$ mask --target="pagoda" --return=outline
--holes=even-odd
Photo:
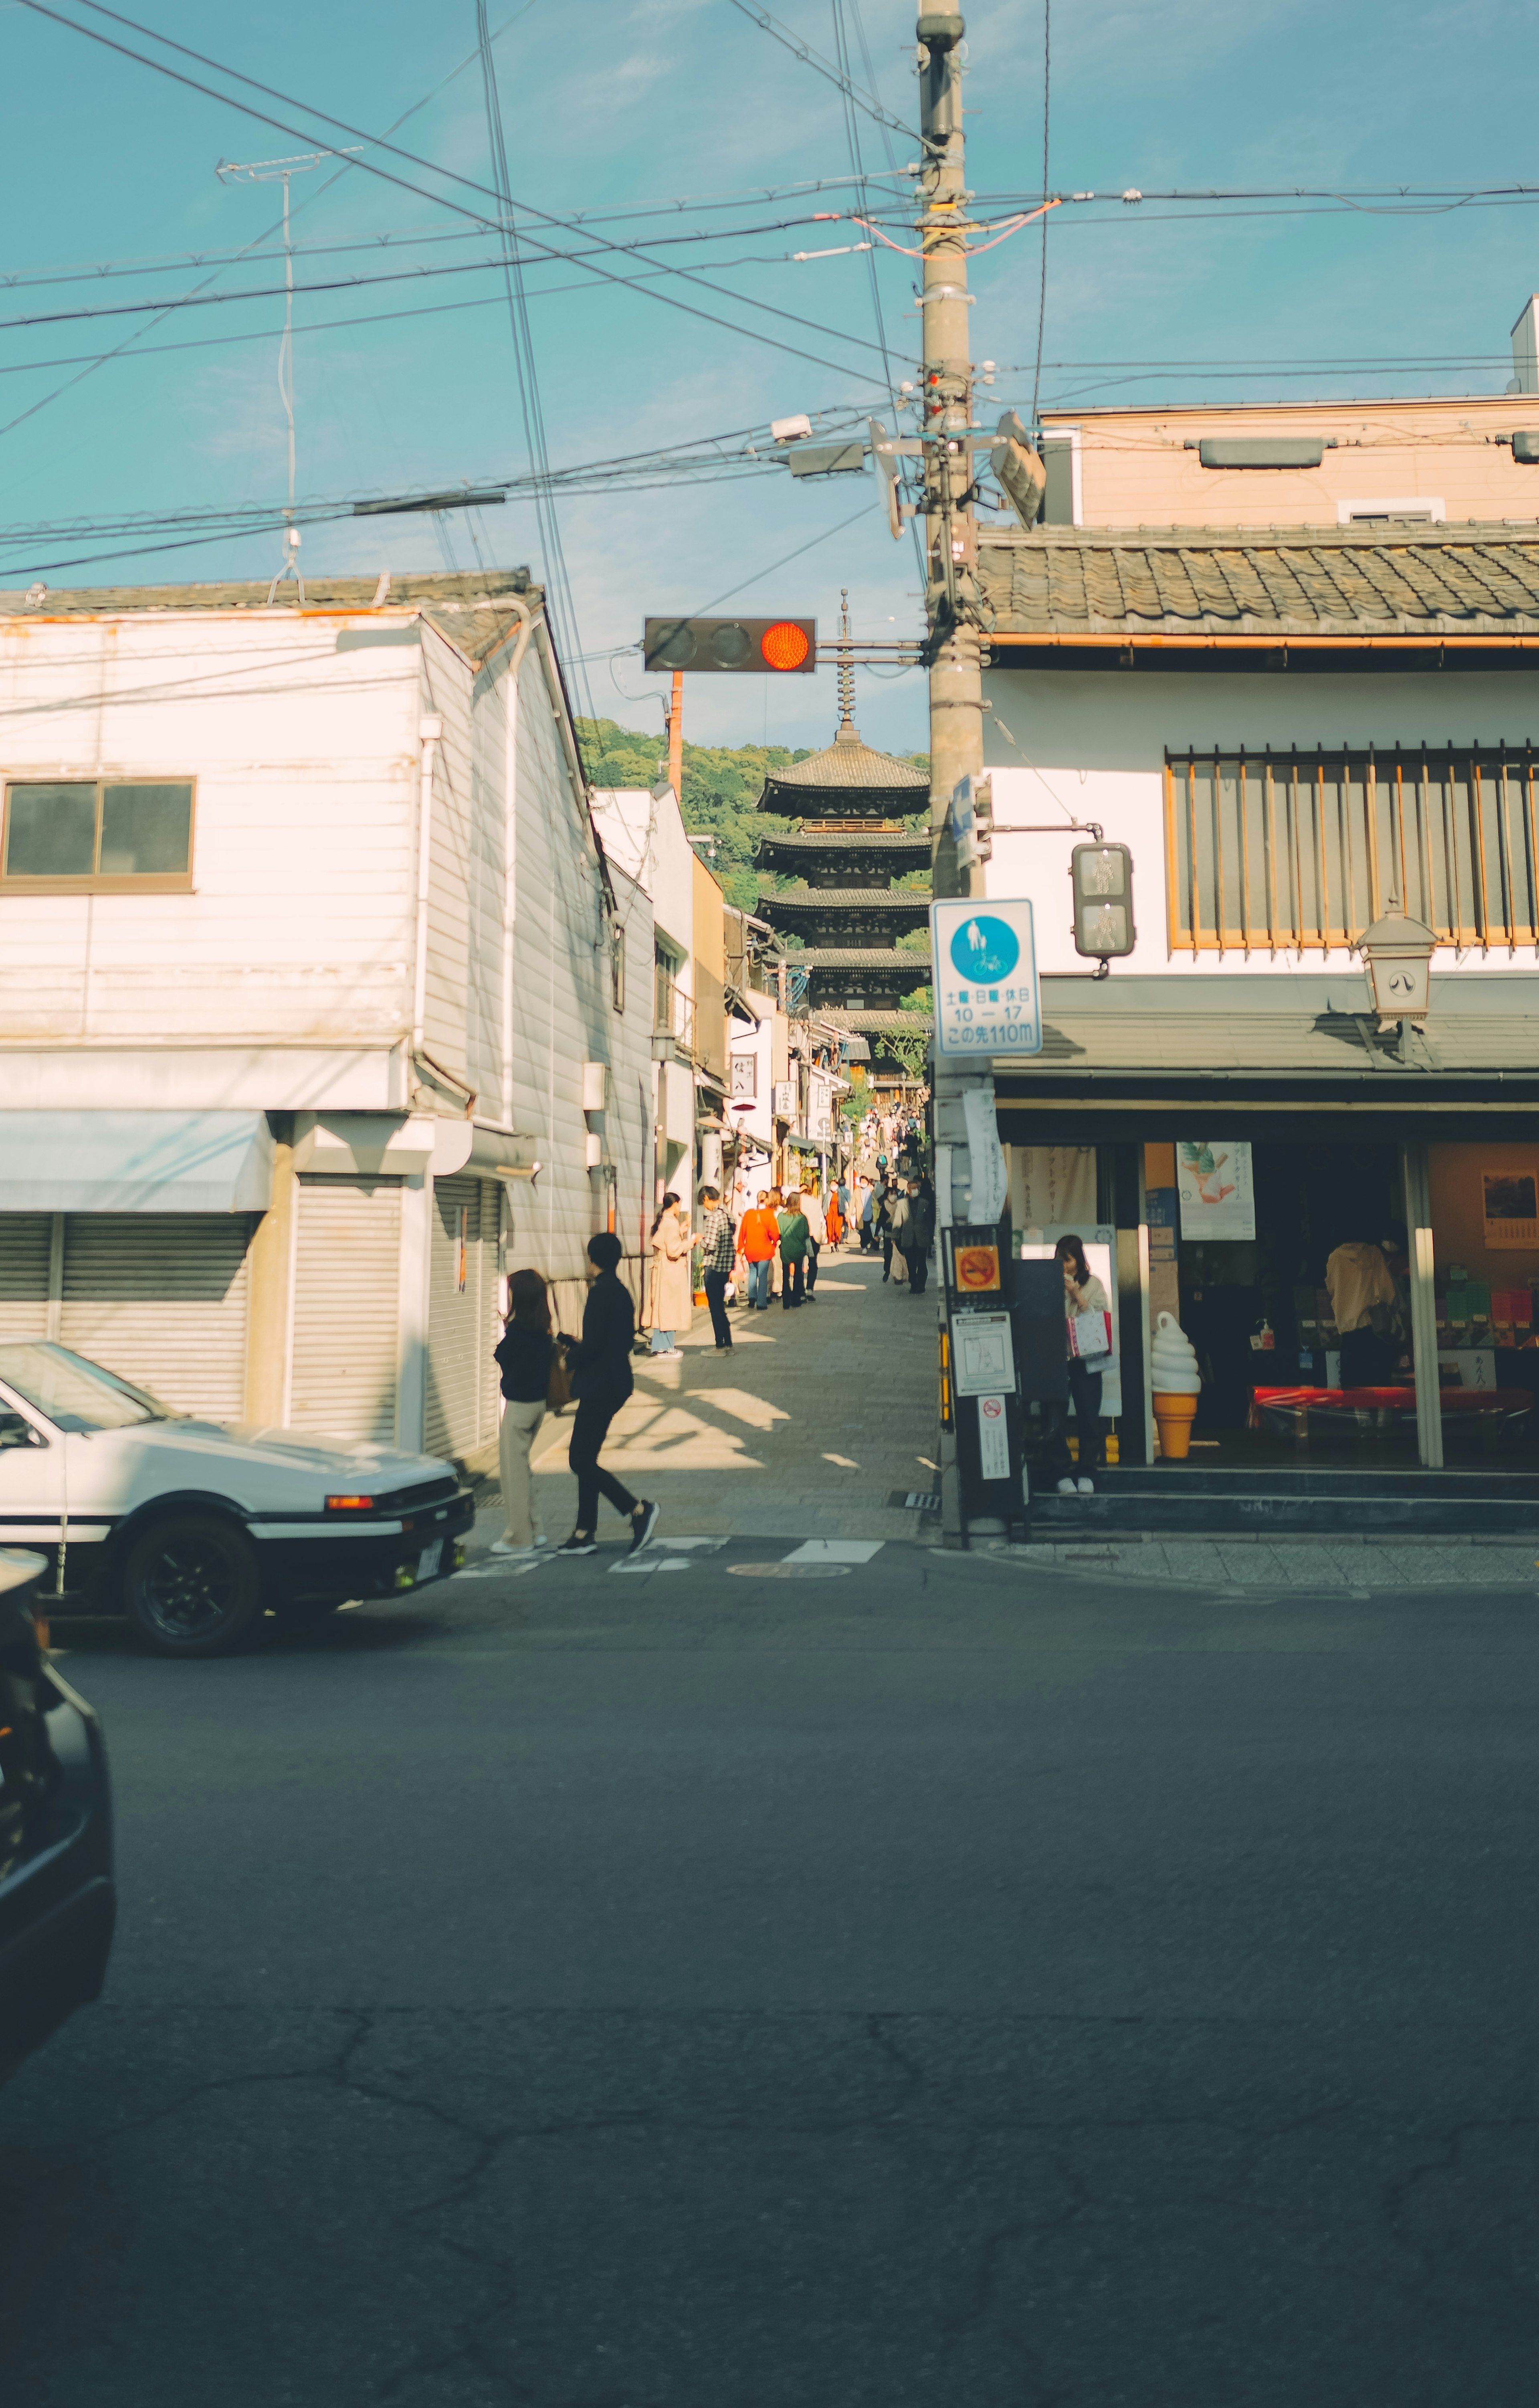
[[[853,670],[846,652],[838,667],[840,719],[833,744],[807,758],[767,774],[758,809],[792,819],[791,829],[762,838],[755,856],[760,868],[796,875],[797,885],[760,891],[758,915],[783,936],[801,939],[807,950],[788,957],[807,973],[807,1007],[818,1017],[866,1040],[874,1064],[881,1059],[883,1035],[899,1030],[928,1034],[927,1017],[899,1009],[901,996],[930,982],[929,953],[898,948],[897,939],[928,927],[930,887],[897,890],[892,882],[905,874],[931,869],[931,839],[927,830],[909,831],[902,819],[928,806],[929,778],[920,768],[868,747],[853,724]],[[848,609],[842,619],[842,634],[848,638]]]

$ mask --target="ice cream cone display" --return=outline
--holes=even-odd
[[[1151,1351],[1152,1402],[1162,1456],[1180,1461],[1189,1455],[1192,1422],[1195,1417],[1202,1383],[1195,1351],[1171,1313],[1159,1313]]]

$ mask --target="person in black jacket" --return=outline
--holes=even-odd
[[[492,1554],[525,1555],[545,1545],[531,1475],[531,1450],[546,1412],[554,1350],[547,1283],[536,1269],[515,1270],[509,1282],[508,1314],[504,1337],[494,1351],[504,1402],[499,1435],[499,1466],[505,1514],[505,1534],[492,1543]]]
[[[566,1556],[595,1552],[598,1497],[602,1494],[632,1524],[631,1553],[639,1552],[655,1531],[661,1510],[657,1503],[635,1498],[597,1461],[613,1418],[634,1391],[631,1354],[634,1335],[634,1308],[630,1295],[616,1274],[623,1251],[615,1233],[602,1230],[589,1240],[590,1284],[580,1340],[563,1333],[561,1337],[577,1404],[568,1458],[578,1484],[577,1521],[572,1534],[556,1552]]]

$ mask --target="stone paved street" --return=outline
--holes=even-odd
[[[798,1311],[733,1312],[734,1350],[716,1354],[707,1312],[698,1308],[677,1364],[635,1356],[636,1394],[615,1426],[604,1460],[630,1488],[659,1499],[664,1508],[663,1532],[913,1539],[917,1516],[887,1502],[892,1491],[926,1491],[935,1484],[937,1327],[933,1285],[921,1299],[901,1285],[882,1283],[880,1259],[861,1257],[852,1247],[837,1256],[825,1251],[814,1303]],[[548,1534],[559,1539],[575,1522],[576,1483],[565,1467],[571,1410],[560,1423],[546,1425],[535,1451],[540,1509]]]

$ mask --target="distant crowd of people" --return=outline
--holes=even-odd
[[[752,1194],[740,1173],[730,1206],[715,1183],[702,1185],[695,1228],[677,1190],[665,1192],[652,1223],[641,1327],[652,1358],[677,1360],[694,1309],[693,1252],[700,1248],[701,1279],[718,1354],[733,1350],[732,1304],[743,1311],[794,1310],[815,1301],[820,1259],[855,1238],[862,1254],[882,1255],[884,1280],[924,1293],[935,1228],[935,1202],[915,1125],[895,1125],[896,1164],[878,1151],[874,1174],[839,1177],[824,1186],[766,1186]],[[632,1357],[637,1336],[634,1302],[618,1273],[623,1252],[619,1236],[604,1230],[589,1240],[589,1286],[579,1338],[554,1328],[547,1283],[537,1270],[523,1268],[511,1275],[506,1332],[495,1352],[504,1400],[498,1452],[506,1527],[491,1551],[497,1555],[531,1556],[545,1547],[532,1475],[531,1452],[545,1415],[577,1399],[568,1459],[578,1484],[577,1526],[555,1553],[577,1555],[595,1551],[598,1500],[604,1497],[630,1525],[632,1552],[644,1548],[658,1526],[659,1504],[632,1495],[598,1460],[611,1424],[634,1389]]]

